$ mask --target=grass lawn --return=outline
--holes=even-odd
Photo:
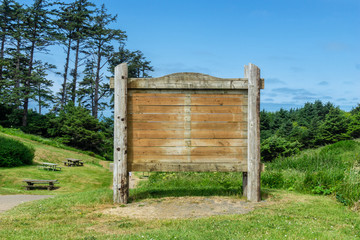
[[[0,194],[49,194],[58,195],[53,198],[24,203],[6,212],[0,213],[0,239],[115,239],[360,239],[360,214],[348,207],[337,201],[335,195],[331,196],[303,194],[287,190],[276,190],[269,188],[263,188],[264,201],[252,212],[242,215],[227,215],[193,219],[161,220],[132,219],[122,216],[105,214],[103,210],[116,207],[112,205],[111,174],[104,166],[104,162],[99,159],[73,151],[57,148],[17,137],[14,137],[35,148],[35,162],[52,162],[61,164],[67,158],[78,158],[85,161],[85,167],[62,167],[62,171],[52,172],[37,169],[37,165],[13,168],[0,168]],[[138,188],[130,191],[130,201],[139,202],[146,198],[154,198],[186,196],[229,196],[233,198],[241,198],[241,173],[159,173],[151,174],[148,181],[141,182]],[[58,179],[60,183],[60,188],[53,191],[41,190],[27,191],[23,190],[21,181],[26,178],[39,179]],[[273,165],[270,170],[278,173],[283,168],[279,165]],[[283,181],[288,175],[283,174]]]
[[[97,189],[103,187],[108,187],[112,181],[112,174],[105,168],[101,165],[107,166],[109,163],[85,154],[58,148],[27,139],[8,135],[1,133],[0,134],[1,135],[13,138],[19,140],[28,145],[31,145],[35,150],[34,165],[11,168],[0,168],[0,194],[61,194],[88,190]],[[37,190],[27,191],[22,187],[25,184],[21,181],[24,179],[56,179],[60,182],[59,189],[52,191]],[[60,171],[49,171],[38,169],[37,164],[43,162],[57,163],[63,169]],[[75,158],[83,160],[85,163],[83,167],[65,167],[63,163],[67,158]]]
[[[49,199],[26,203],[2,214],[0,224],[0,239],[359,239],[360,233],[360,214],[352,211],[330,197],[305,195],[278,190],[268,191],[271,197],[267,200],[271,203],[244,215],[237,215],[217,216],[198,219],[176,220],[138,220],[117,216],[102,214],[101,209],[112,207],[111,202],[112,194],[110,189],[100,189],[98,190],[62,195]]]

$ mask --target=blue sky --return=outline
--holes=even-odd
[[[199,72],[219,77],[243,77],[243,66],[251,62],[260,67],[262,76],[265,80],[265,88],[262,92],[261,98],[262,106],[277,104],[302,105],[306,102],[318,99],[331,102],[347,110],[360,103],[360,0],[266,0],[240,1],[230,0],[212,1],[197,0],[143,0],[131,1],[105,0],[96,2],[97,4],[104,3],[111,14],[118,14],[118,22],[112,26],[127,31],[128,38],[127,45],[130,50],[141,50],[152,63],[155,69],[151,76],[156,77],[176,72]]]
[[[265,88],[262,92],[262,103],[273,103],[301,105],[308,101],[320,100],[329,101],[348,109],[360,102],[360,0],[271,0],[237,1],[233,0],[211,1],[166,1],[162,0],[122,1],[109,0],[103,1],[110,11],[119,15],[117,26],[126,31],[128,35],[128,48],[139,49],[145,53],[155,68],[154,77],[175,72],[191,71],[204,73],[219,77],[243,77],[243,66],[250,62],[260,66],[262,76],[265,80]]]

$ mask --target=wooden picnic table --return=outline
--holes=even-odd
[[[43,169],[51,171],[61,171],[61,167],[58,167],[58,164],[52,163],[42,162],[41,165],[38,166],[39,169]]]
[[[51,190],[55,188],[54,184],[56,183],[60,183],[56,180],[41,180],[27,179],[22,181],[27,183],[28,184],[22,187],[25,187],[27,191],[33,188],[48,188],[46,189]],[[36,185],[35,187],[35,184],[39,184],[41,185]]]
[[[84,164],[84,162],[82,160],[70,158],[67,158],[67,161],[64,161],[64,165],[67,166],[83,166]]]

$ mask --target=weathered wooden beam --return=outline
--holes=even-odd
[[[247,187],[247,199],[254,202],[257,202],[261,200],[260,187],[260,176],[261,172],[260,155],[260,69],[255,65],[250,63],[244,70],[246,79],[248,77],[248,172],[247,176],[248,180]]]
[[[247,170],[246,162],[225,162],[221,163],[207,162],[178,162],[171,160],[171,162],[167,162],[145,163],[132,163],[130,171],[138,171],[151,172],[155,171],[166,172],[242,172]]]
[[[246,197],[247,197],[247,190],[248,192],[247,188],[248,180],[248,176],[247,172],[243,172],[242,175],[242,186],[243,196]]]
[[[159,88],[164,89],[247,89],[248,82],[247,84],[248,78],[228,79],[222,79],[212,82],[208,80],[189,80],[185,83],[181,83],[176,80],[170,80],[169,82],[165,82],[160,78],[128,78],[128,84],[130,89],[145,89],[143,88],[151,89],[155,89]],[[114,87],[114,78],[110,78],[110,88],[113,89]],[[264,89],[264,80],[265,79],[261,78],[260,89]],[[199,87],[199,84],[204,84],[204,87]]]
[[[114,161],[113,184],[113,199],[114,203],[126,204],[128,200],[129,186],[129,179],[127,165],[127,90],[128,68],[127,63],[123,63],[115,67],[115,74],[114,85],[115,89],[114,96]]]
[[[113,79],[111,76],[109,85],[110,89],[113,89],[114,87],[114,77]]]

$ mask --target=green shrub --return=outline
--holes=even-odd
[[[282,188],[284,184],[284,180],[283,175],[281,172],[269,171],[265,171],[261,176],[261,182],[264,186],[272,188]]]
[[[285,157],[293,155],[299,152],[301,147],[301,144],[297,141],[291,142],[282,137],[276,136],[278,135],[274,135],[264,140],[261,144],[261,157],[262,161],[272,161],[279,157]]]
[[[32,161],[34,157],[34,149],[27,146],[26,146],[20,142],[9,138],[3,137],[0,136],[0,167],[14,167],[24,165],[28,165],[32,164]]]

